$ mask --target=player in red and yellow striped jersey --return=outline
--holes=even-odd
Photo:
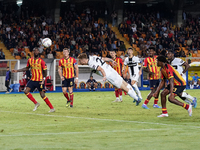
[[[161,66],[161,76],[162,80],[159,85],[156,91],[153,95],[155,97],[157,97],[159,93],[159,92],[164,86],[167,79],[169,82],[168,86],[162,91],[161,95],[162,113],[162,114],[157,117],[168,117],[168,115],[166,107],[166,96],[169,95],[168,99],[170,102],[183,107],[188,111],[190,117],[192,114],[192,105],[189,105],[181,102],[176,99],[175,100],[175,96],[179,96],[181,98],[183,92],[186,87],[186,83],[183,77],[179,74],[177,70],[172,67],[171,65],[167,64],[167,60],[166,60],[165,56],[161,56],[157,57],[157,64],[160,68]]]
[[[67,102],[66,106],[69,107],[73,107],[73,94],[74,78],[76,74],[75,83],[76,84],[78,83],[78,79],[79,71],[78,66],[76,60],[72,57],[69,56],[70,50],[71,49],[65,48],[63,50],[64,57],[59,60],[59,66],[58,70],[60,77],[62,81],[62,89],[63,93],[67,100]],[[67,89],[68,89],[70,97],[68,96]]]
[[[117,65],[113,65],[111,62],[110,64],[113,68],[116,72],[117,71],[120,76],[122,76],[122,74],[123,64],[124,66],[123,61],[121,58],[117,57],[116,58],[116,53],[113,49],[111,52],[110,50],[110,55],[115,62],[117,62]],[[117,88],[115,88],[115,92],[116,100],[112,102],[122,102],[123,101],[122,98],[122,90]]]
[[[150,109],[147,106],[148,103],[152,97],[153,94],[156,90],[159,84],[160,73],[159,69],[157,65],[157,59],[156,61],[157,56],[153,55],[155,54],[155,49],[154,47],[150,47],[149,50],[149,57],[145,58],[143,68],[144,71],[148,73],[149,81],[149,83],[151,91],[148,95],[142,106],[142,108],[146,109]],[[162,108],[157,104],[158,102],[158,97],[155,97],[154,102],[154,103],[153,107],[156,108]]]
[[[39,56],[39,52],[38,48],[34,48],[34,56],[33,58],[29,58],[27,62],[27,66],[24,68],[17,70],[12,70],[12,72],[21,72],[29,70],[30,67],[31,69],[32,77],[30,81],[27,84],[26,88],[24,92],[31,101],[35,104],[35,109],[34,107],[33,111],[37,110],[37,109],[40,105],[33,97],[30,91],[32,91],[36,88],[38,89],[42,98],[50,108],[50,111],[48,112],[55,112],[55,110],[48,98],[45,96],[44,83],[47,73],[47,68],[46,64]]]

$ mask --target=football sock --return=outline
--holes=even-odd
[[[43,99],[49,107],[51,109],[53,109],[54,108],[48,98],[45,96]]]
[[[69,102],[69,97],[67,92],[65,95],[64,93],[64,95]]]
[[[184,103],[183,103],[183,106],[182,107],[186,109],[187,111],[189,107],[189,105]]]
[[[128,84],[127,87],[129,89],[128,94],[129,96],[133,98],[133,99],[138,101],[138,98],[135,92],[130,84]]]
[[[128,95],[127,94],[124,90],[124,95]]]
[[[157,105],[158,101],[158,98],[155,98],[154,100],[154,104]]]
[[[166,108],[162,108],[162,112],[163,114],[167,114],[168,113]]]
[[[193,103],[192,102],[192,101],[185,98],[186,97],[179,96],[182,100],[189,104]]]
[[[182,97],[184,97],[189,100],[194,100],[194,97],[193,97],[185,92],[183,92],[182,95]]]
[[[118,89],[120,100],[122,100],[122,90],[120,89]]]
[[[26,95],[35,105],[37,102],[33,97],[31,93],[30,92],[26,94]]]
[[[141,93],[136,83],[133,85],[133,86],[137,94],[140,98],[142,98]]]
[[[146,105],[150,102],[149,101],[147,98],[144,102],[145,106]]]
[[[115,91],[115,94],[116,98],[119,98],[119,92],[117,88]]]
[[[70,101],[71,101],[70,105],[73,105],[73,101],[74,95],[73,93],[70,93]]]

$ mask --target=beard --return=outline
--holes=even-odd
[[[39,55],[40,54],[34,54],[34,56],[36,59]]]

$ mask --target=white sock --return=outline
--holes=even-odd
[[[129,89],[128,94],[129,96],[138,101],[138,98],[134,90],[133,89]]]
[[[136,82],[133,86],[138,96],[142,99],[141,93],[137,85],[137,84]]]
[[[119,97],[116,97],[116,100],[119,100]]]
[[[123,95],[119,96],[121,101],[122,101],[122,96]]]
[[[182,97],[186,98],[188,100],[192,100],[193,102],[194,99],[195,98],[190,95],[184,92],[182,94]]]

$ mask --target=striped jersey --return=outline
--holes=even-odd
[[[61,58],[59,61],[59,68],[60,66],[63,70],[62,69],[63,74],[63,78],[64,77],[67,79],[74,78],[75,74],[74,66],[78,64],[77,63],[76,60],[72,57],[67,58],[69,59]]]
[[[158,80],[159,79],[160,71],[157,65],[157,57],[159,56],[154,56],[153,58],[149,57],[145,58],[143,67],[145,67],[149,69],[149,71],[154,73],[156,74],[150,75],[149,73],[149,80]]]
[[[34,81],[42,81],[43,77],[43,70],[47,70],[47,68],[46,64],[41,58],[35,59],[32,57],[33,58],[29,58],[27,62],[27,66],[25,67],[31,68],[31,73],[32,75],[31,80]]]
[[[169,64],[165,64],[164,68],[161,68],[161,79],[167,79],[174,78],[174,85],[177,86],[185,86],[186,84],[186,83],[183,77],[179,74],[177,70],[170,65]]]
[[[117,65],[113,66],[113,65],[110,61],[110,64],[114,70],[116,70],[120,76],[122,76],[123,62],[124,61],[120,58],[118,57],[113,61],[117,62]]]
[[[134,56],[130,58],[128,57],[126,57],[124,61],[124,65],[128,66],[129,72],[132,77],[134,74],[139,74],[139,68],[138,64],[142,61],[139,60],[141,59],[135,56]]]

